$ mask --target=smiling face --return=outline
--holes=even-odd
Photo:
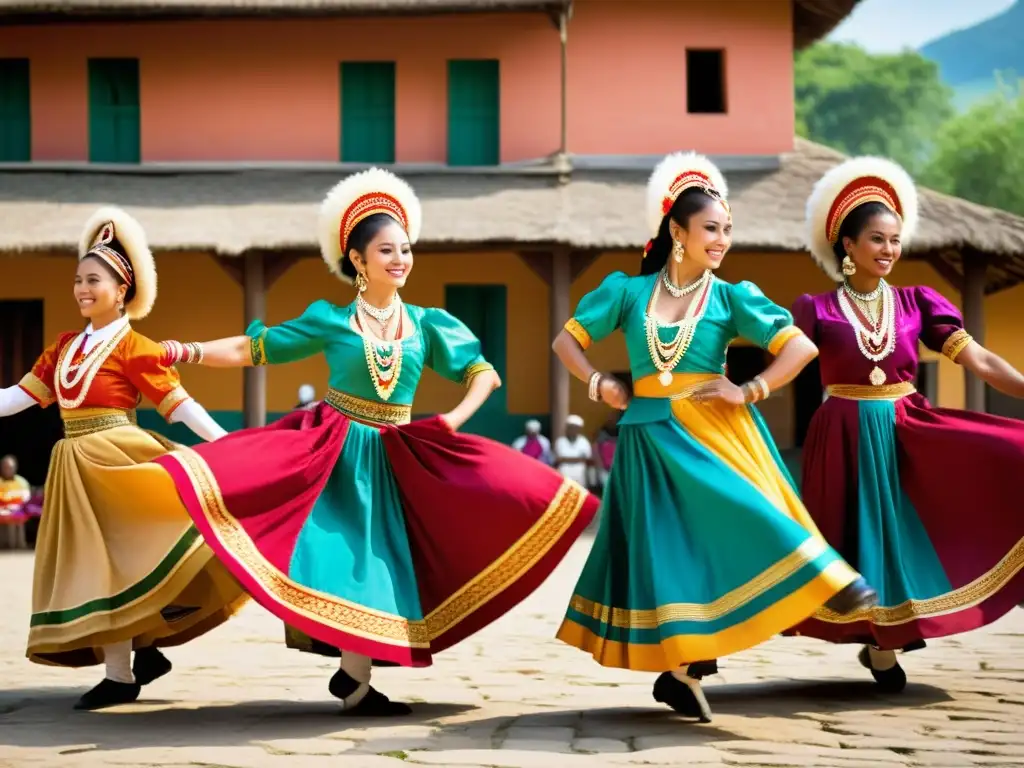
[[[363,251],[351,250],[350,257],[357,271],[363,272],[370,286],[390,285],[397,289],[404,287],[413,266],[413,257],[411,243],[405,230],[396,222],[392,220],[379,229],[369,241]]]
[[[88,319],[104,318],[112,313],[118,314],[117,307],[123,304],[128,287],[119,282],[108,267],[96,257],[86,257],[79,262],[74,285],[74,295],[82,316]]]
[[[856,266],[858,273],[869,275],[878,278],[883,278],[888,276],[901,255],[901,221],[892,211],[883,210],[868,218],[859,234],[853,238],[847,236],[842,238],[844,249]]]
[[[720,267],[732,241],[732,223],[731,214],[720,200],[709,198],[707,204],[690,217],[685,229],[673,219],[670,223],[670,229],[673,239],[681,243],[684,249],[684,258],[690,260],[707,269],[715,270]]]

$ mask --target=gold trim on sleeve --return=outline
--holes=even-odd
[[[475,377],[482,373],[495,370],[493,365],[488,362],[482,361],[471,365],[467,367],[464,373],[462,381],[463,386],[469,387]]]
[[[19,381],[19,387],[36,400],[41,407],[45,407],[55,402],[56,398],[52,389],[33,373],[28,373]]]
[[[259,335],[250,338],[250,351],[251,361],[253,366],[262,366],[268,363],[265,347],[265,337],[267,333],[267,329],[263,329]]]
[[[575,318],[572,318],[565,323],[564,328],[581,346],[585,351],[592,343],[592,339],[589,333],[583,325]]]
[[[191,398],[183,386],[177,386],[166,394],[157,406],[157,411],[165,420],[169,421],[172,414],[180,405]]]
[[[793,324],[782,329],[775,334],[770,341],[767,347],[767,351],[774,356],[777,356],[788,342],[797,337],[804,335],[801,329]]]
[[[960,353],[973,341],[973,337],[964,329],[958,329],[949,336],[944,343],[941,350],[942,354],[952,361],[955,362]]]

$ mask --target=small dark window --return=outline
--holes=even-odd
[[[687,82],[687,112],[694,114],[722,114],[726,112],[725,72],[724,63],[724,50],[686,50]]]

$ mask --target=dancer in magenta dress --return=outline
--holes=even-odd
[[[970,337],[956,307],[931,287],[892,287],[886,281],[918,223],[914,182],[898,165],[876,158],[857,158],[843,163],[820,179],[807,205],[813,256],[821,268],[842,286],[825,294],[801,296],[793,308],[795,323],[817,344],[827,399],[814,416],[804,447],[802,493],[808,509],[826,538],[879,592],[880,605],[844,617],[824,609],[794,631],[833,642],[864,644],[859,659],[885,691],[902,691],[907,680],[894,652],[922,648],[926,639],[956,634],[990,624],[1024,600],[1024,526],[1017,483],[1024,469],[1024,422],[930,405],[915,389],[919,342],[961,365],[1003,393],[1024,398],[1024,375]]]

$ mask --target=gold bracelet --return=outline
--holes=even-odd
[[[758,375],[754,377],[753,382],[759,387],[761,394],[760,400],[768,399],[771,393],[770,388],[763,376]]]

